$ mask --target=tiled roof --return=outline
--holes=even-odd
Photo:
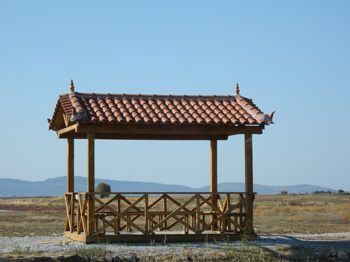
[[[59,97],[52,119],[49,119],[49,128],[55,130],[54,124],[61,108],[71,122],[93,123],[133,124],[156,125],[251,125],[268,125],[272,123],[273,112],[269,115],[264,114],[251,100],[239,95],[217,96],[193,96],[183,95],[179,96],[173,95],[105,94],[84,93],[70,92]]]

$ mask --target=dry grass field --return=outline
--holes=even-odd
[[[255,229],[257,233],[270,234],[288,234],[303,233],[312,234],[323,233],[346,232],[350,232],[350,196],[337,194],[304,194],[302,195],[258,195],[254,204],[254,211]]]
[[[20,236],[44,236],[56,234],[62,234],[64,227],[66,214],[65,210],[64,197],[44,197],[40,198],[0,198],[0,217],[0,236],[7,236],[11,237]]]
[[[308,233],[312,234],[321,233],[350,232],[350,195],[332,194],[304,194],[302,195],[257,195],[254,204],[254,217],[255,229],[258,234],[287,234]],[[43,236],[57,234],[62,234],[64,228],[66,215],[64,207],[64,197],[44,197],[42,198],[0,198],[0,210],[7,209],[11,209],[8,211],[0,211],[0,236]]]

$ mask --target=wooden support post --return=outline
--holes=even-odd
[[[117,205],[117,211],[120,215],[121,209],[121,195],[118,194]],[[121,222],[119,217],[118,217],[117,221],[117,225],[118,235],[121,227]]]
[[[67,192],[69,193],[74,192],[74,139],[70,138],[68,139],[67,140]]]
[[[210,181],[210,192],[212,193],[216,193],[218,192],[217,185],[217,140],[211,140],[210,155],[210,172],[211,176]],[[216,208],[217,206],[217,194],[211,194],[212,205],[213,204]],[[211,228],[211,230],[216,230],[218,225],[214,223]],[[217,217],[214,215],[211,216],[211,221],[213,221]]]
[[[144,213],[145,229],[145,235],[148,235],[149,233],[149,227],[150,229],[149,222],[149,196],[146,192],[145,196],[144,205]]]
[[[229,210],[231,207],[231,195],[229,194],[227,194],[227,209]],[[227,224],[227,231],[230,232],[231,230],[231,223],[228,219]],[[232,212],[233,211],[229,212],[232,213]],[[231,218],[231,216],[228,217]]]
[[[253,160],[252,139],[252,134],[245,134],[245,190],[247,194],[246,195],[247,200],[246,211],[247,213],[246,228],[249,233],[254,233],[253,220],[253,199],[254,201],[253,194],[253,182]]]
[[[164,217],[166,217],[167,211],[168,211],[167,206],[167,198],[166,194],[163,194],[164,197],[163,204]],[[167,228],[167,222],[166,220],[163,224],[162,229],[166,230]]]
[[[196,227],[195,227],[197,231],[197,233],[195,234],[199,235],[200,229],[200,196],[197,192],[196,197]]]
[[[68,139],[67,140],[67,193],[73,193],[74,191],[74,139],[70,138]],[[70,232],[73,232],[74,226],[74,222],[75,206],[74,199],[72,198],[76,197],[72,194],[73,195],[66,195],[66,201],[71,204],[68,206],[71,207],[67,211],[67,216],[65,230],[66,231],[70,230]]]
[[[95,187],[95,134],[93,133],[88,133],[87,138],[88,146],[87,151],[88,149],[87,170],[87,195],[88,199],[87,214],[88,230],[87,235],[92,235],[94,231],[95,227],[95,219],[94,204],[94,200],[90,194],[88,193],[94,193]]]

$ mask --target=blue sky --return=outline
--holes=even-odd
[[[0,60],[1,116],[0,177],[37,181],[66,175],[66,140],[57,140],[55,132],[48,131],[47,118],[52,116],[58,96],[69,91],[69,81],[73,78],[77,92],[113,93],[233,95],[236,81],[240,84],[241,95],[250,98],[267,114],[275,109],[274,125],[266,127],[263,135],[253,136],[254,162],[254,182],[267,185],[311,184],[350,191],[350,144],[348,119],[350,90],[350,1],[317,1],[98,1],[2,1],[0,11]],[[96,177],[120,180],[147,181],[198,187],[209,184],[209,142],[96,141]],[[243,136],[231,136],[229,140],[218,142],[219,182],[244,182]],[[76,142],[76,175],[86,176],[86,140]]]

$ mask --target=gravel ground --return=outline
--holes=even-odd
[[[121,257],[129,257],[135,255],[139,257],[150,257],[159,254],[163,255],[184,253],[184,250],[192,252],[199,256],[204,257],[210,253],[223,251],[223,250],[242,246],[242,242],[238,241],[228,242],[205,243],[201,242],[187,243],[162,243],[116,244],[91,244],[87,245],[83,243],[75,241],[71,241],[67,238],[62,236],[42,237],[34,236],[28,237],[0,237],[0,255],[8,254],[18,250],[45,255],[46,254],[63,254],[84,248],[102,247],[111,252],[111,254]],[[249,245],[257,246],[266,249],[275,250],[282,247],[306,248],[308,249],[313,248],[317,251],[327,248],[332,247],[338,250],[346,250],[350,249],[350,232],[346,233],[319,234],[309,235],[259,235],[259,240],[250,242]]]

